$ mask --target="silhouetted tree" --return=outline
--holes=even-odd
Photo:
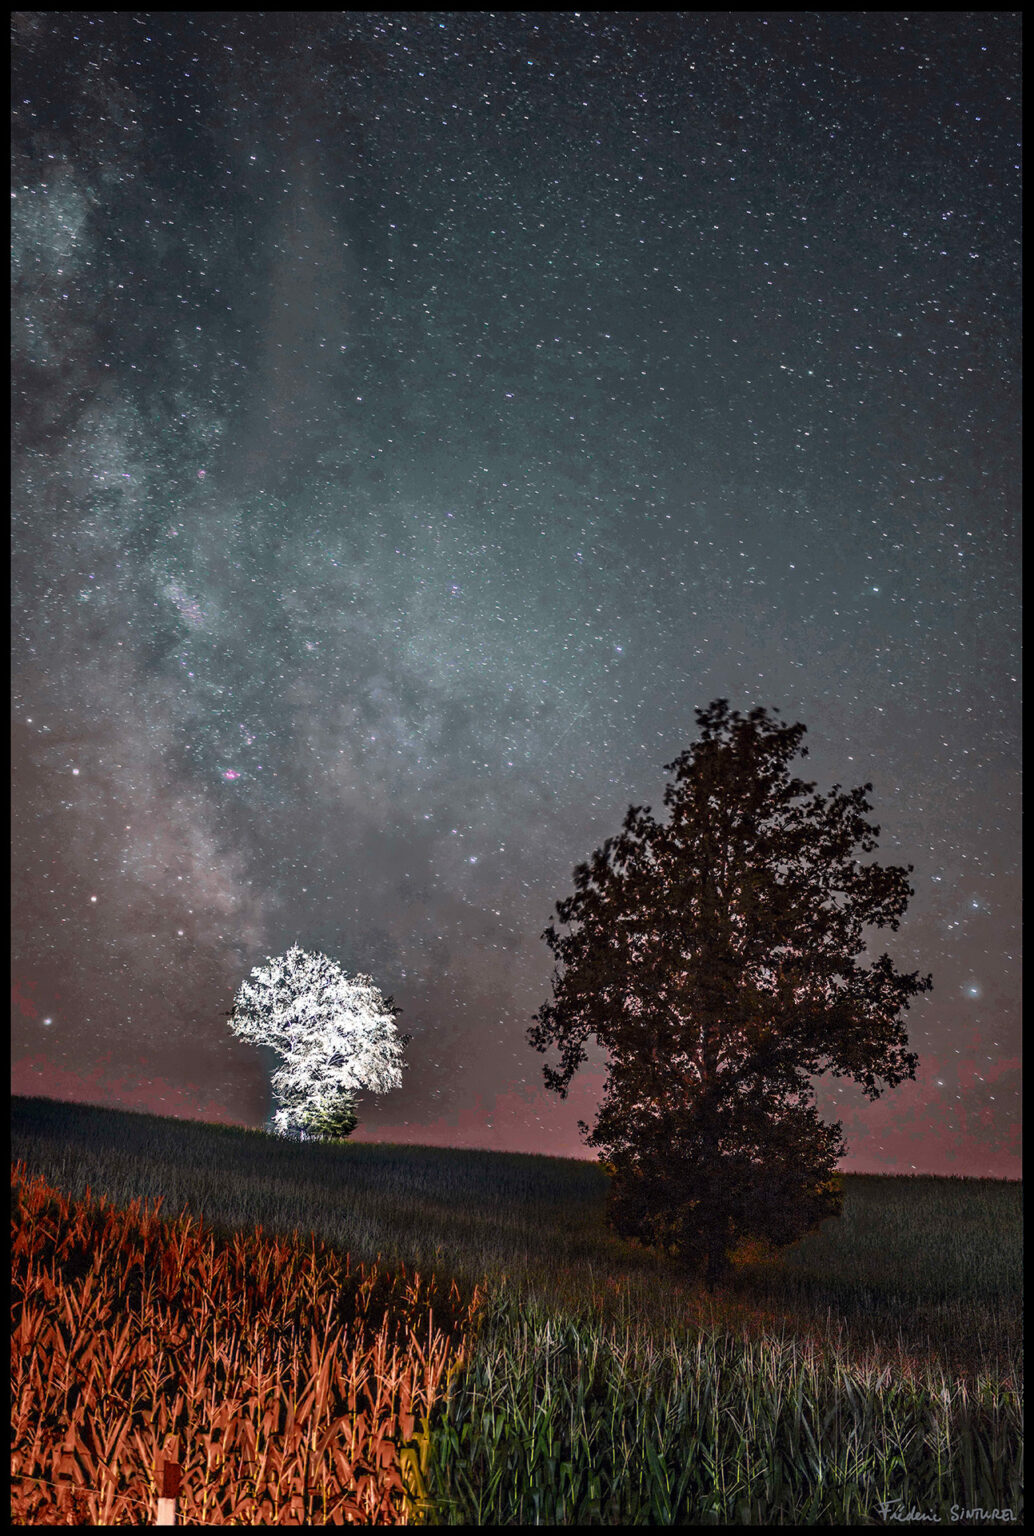
[[[861,965],[866,926],[897,930],[911,894],[906,867],[857,863],[854,850],[873,851],[880,828],[865,821],[871,784],[823,795],[787,771],[805,733],[756,707],[745,718],[719,699],[696,713],[702,739],[665,767],[676,776],[664,789],[670,820],[658,824],[647,807],[630,806],[620,833],[574,870],[575,894],[555,906],[566,936],[551,925],[543,933],[559,965],[552,975],[554,1000],[538,1010],[528,1038],[538,1051],[559,1047],[561,1067],[543,1069],[547,1086],[565,1096],[591,1034],[610,1056],[607,1086],[594,1130],[578,1123],[611,1175],[607,1218],[617,1233],[663,1249],[687,1265],[703,1264],[709,1290],[727,1272],[731,1252],[744,1237],[789,1245],[841,1207],[836,1162],[845,1149],[839,1123],[823,1124],[814,1107],[813,1074],[856,1078],[870,1099],[916,1073],[900,1014],[933,980],[896,972],[887,954]]]

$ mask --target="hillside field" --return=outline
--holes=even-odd
[[[895,1524],[904,1515],[947,1524],[1009,1524],[1022,1520],[1021,1185],[997,1180],[845,1175],[844,1213],[776,1260],[747,1255],[713,1298],[668,1260],[619,1240],[604,1227],[605,1173],[593,1163],[552,1157],[381,1144],[303,1145],[256,1131],[33,1098],[12,1099],[14,1488],[16,1523],[148,1523],[157,1439],[177,1433],[184,1448],[183,1523],[700,1524]]]

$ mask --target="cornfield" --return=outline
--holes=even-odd
[[[44,1101],[14,1100],[15,1335],[12,1356],[15,1518],[18,1523],[147,1523],[153,1518],[155,1453],[169,1432],[184,1446],[180,1517],[185,1523],[682,1524],[893,1524],[904,1518],[972,1526],[1022,1521],[1021,1186],[1003,1181],[846,1175],[843,1215],[775,1259],[747,1251],[717,1296],[655,1254],[621,1242],[604,1227],[606,1180],[599,1167],[574,1160],[381,1144],[299,1145],[247,1130]],[[182,1215],[168,1222],[140,1204],[164,1193]]]
[[[1022,1425],[1018,1400],[989,1382],[976,1387],[925,1373],[910,1379],[780,1335],[746,1341],[715,1330],[657,1338],[641,1325],[611,1330],[591,1320],[565,1320],[537,1310],[496,1333],[493,1348],[482,1347],[451,1391],[447,1410],[431,1439],[429,1477],[441,1523],[489,1525],[880,1524],[889,1509],[921,1509],[958,1524],[958,1510],[1022,1510]]]
[[[14,1331],[12,1338],[12,1515],[16,1524],[150,1524],[155,1503],[153,1473],[160,1445],[173,1433],[185,1447],[180,1517],[186,1524],[404,1524],[419,1502],[421,1428],[461,1355],[453,1345],[476,1311],[477,1295],[462,1305],[456,1284],[443,1289],[415,1274],[354,1265],[318,1245],[254,1234],[222,1240],[187,1215],[170,1224],[138,1201],[119,1211],[104,1199],[73,1202],[16,1164],[12,1169]]]

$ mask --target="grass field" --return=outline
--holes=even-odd
[[[481,1296],[461,1361],[430,1413],[427,1437],[416,1436],[426,1520],[445,1524],[885,1524],[904,1514],[956,1524],[1010,1523],[1022,1518],[1021,1186],[1001,1181],[847,1175],[843,1214],[774,1262],[744,1262],[713,1297],[665,1260],[614,1238],[603,1225],[606,1177],[595,1164],[567,1159],[377,1144],[304,1145],[245,1130],[34,1099],[13,1100],[12,1158],[74,1199],[103,1194],[117,1207],[160,1197],[165,1218],[186,1210],[223,1237],[252,1232],[319,1240],[329,1253],[388,1271],[401,1264]]]

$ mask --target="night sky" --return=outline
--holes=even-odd
[[[587,1156],[575,1122],[594,1118],[605,1071],[597,1051],[564,1102],[548,1092],[525,1030],[549,991],[552,957],[541,936],[577,865],[618,829],[630,801],[663,811],[664,765],[698,737],[694,710],[719,697],[808,725],[806,776],[822,789],[871,781],[880,862],[913,863],[915,895],[899,933],[876,934],[899,968],[933,972],[934,990],[906,1015],[918,1077],[871,1106],[852,1085],[822,1086],[820,1111],[843,1119],[851,1170],[1017,1176],[1019,1164],[1018,17],[1017,12],[19,13],[14,16],[14,1091],[250,1125],[266,1120],[270,1062],[230,1035],[224,1015],[249,969],[297,941],[371,977],[402,1006],[410,1066],[402,1090],[361,1101],[358,1138]]]

